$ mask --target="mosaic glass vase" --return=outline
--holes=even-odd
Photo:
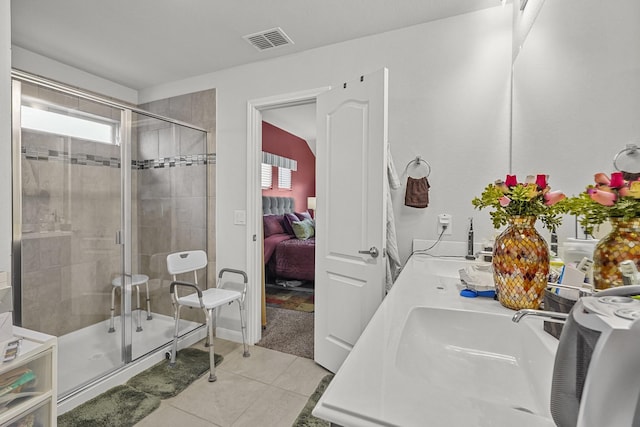
[[[495,240],[492,264],[494,278],[498,299],[503,306],[516,310],[525,308],[538,309],[543,299],[548,280],[549,268],[549,251],[547,243],[535,228],[536,217],[530,216],[514,216],[507,227]]]
[[[605,289],[623,285],[622,274],[618,267],[621,262],[627,260],[631,260],[640,266],[640,218],[634,218],[629,220],[625,220],[621,218],[610,218],[612,229],[608,235],[601,239],[594,250],[593,281],[596,289]]]

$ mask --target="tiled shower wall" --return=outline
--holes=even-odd
[[[155,164],[136,171],[138,178],[138,204],[137,218],[138,222],[141,272],[150,277],[152,311],[167,314],[172,314],[168,290],[170,278],[166,272],[166,255],[170,252],[195,249],[202,249],[207,252],[209,261],[208,274],[209,285],[215,280],[215,180],[215,118],[216,94],[214,89],[153,102],[140,106],[144,110],[191,124],[207,130],[209,137],[204,140],[200,133],[188,128],[177,128],[152,121],[140,128],[136,134],[138,139],[137,159],[164,159],[164,165]],[[203,322],[204,318],[200,310],[183,310],[181,318]],[[198,280],[203,286],[208,278],[201,275]],[[172,159],[180,161],[180,165],[171,166]]]

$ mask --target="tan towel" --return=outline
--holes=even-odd
[[[429,201],[429,190],[430,186],[426,177],[416,178],[408,177],[407,182],[405,198],[405,205],[410,207],[421,208],[427,208]]]

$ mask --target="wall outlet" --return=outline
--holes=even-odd
[[[446,229],[444,231],[443,235],[452,235],[452,215],[444,213],[438,215],[437,222],[437,234],[439,237],[442,232],[445,225],[446,225]]]

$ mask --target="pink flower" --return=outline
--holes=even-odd
[[[552,192],[547,192],[544,196],[545,201],[545,205],[550,206],[551,206],[560,201],[566,198],[565,194],[560,191],[554,191]]]
[[[598,203],[604,206],[613,206],[617,198],[615,193],[601,190],[593,188],[589,192],[589,194],[592,199]]]
[[[539,189],[543,190],[544,189],[547,187],[547,179],[546,175],[538,174],[536,177],[536,181],[535,181]]]
[[[503,207],[505,207],[509,205],[511,201],[507,196],[502,196],[499,200],[500,205]]]
[[[507,185],[509,187],[516,186],[517,184],[517,180],[516,175],[508,175],[506,176],[505,185]]]
[[[625,183],[622,172],[614,172],[611,174],[611,178],[609,186],[616,189],[619,188],[623,187]]]
[[[594,177],[595,183],[599,185],[604,185],[609,186],[611,182],[609,178],[606,174],[602,173],[598,173],[594,175]]]

